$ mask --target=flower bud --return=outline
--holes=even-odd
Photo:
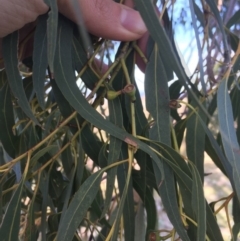
[[[135,97],[136,90],[135,86],[133,84],[129,84],[125,86],[123,90],[123,93],[128,94],[130,97],[132,102],[135,102],[136,100],[136,95]]]

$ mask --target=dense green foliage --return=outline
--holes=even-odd
[[[18,66],[18,31],[3,38],[3,54],[5,69],[0,72],[0,155],[0,239],[4,241],[14,241],[18,240],[35,241],[40,235],[42,240],[70,241],[75,240],[124,240],[129,241],[140,240],[150,240],[219,241],[224,240],[216,214],[222,209],[226,211],[227,221],[225,225],[232,240],[236,240],[240,227],[240,124],[239,56],[240,50],[238,34],[240,14],[240,10],[230,6],[237,1],[230,1],[219,11],[215,2],[210,0],[203,1],[198,4],[190,0],[189,14],[196,43],[195,51],[199,54],[198,66],[192,75],[188,76],[181,60],[173,39],[175,28],[172,12],[175,6],[168,3],[161,8],[161,16],[157,16],[153,2],[145,0],[135,0],[136,7],[140,12],[151,35],[148,42],[146,57],[134,42],[123,42],[119,44],[117,52],[111,62],[111,41],[91,36],[87,39],[84,30],[80,31],[76,25],[57,13],[57,9],[53,0],[49,0],[50,13],[39,17],[34,36],[34,49],[31,58],[23,61],[28,68],[23,65]],[[204,153],[207,153],[219,169],[229,180],[232,186],[232,195],[223,198],[220,209],[214,208],[218,200],[213,203],[208,203],[204,195],[203,184],[205,176],[204,169]],[[143,110],[143,104],[134,76],[136,52],[147,63],[145,75],[145,93],[147,114]],[[162,217],[158,215],[157,204],[160,196],[168,217],[174,228],[170,230],[162,230],[158,223]],[[94,60],[96,56],[108,64],[108,71],[102,74],[101,67]],[[180,153],[180,146],[186,142],[186,156]],[[228,210],[228,204],[232,203],[232,217]],[[163,20],[164,26],[160,23],[159,18]]]

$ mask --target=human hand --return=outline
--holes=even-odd
[[[147,30],[139,12],[132,9],[133,5],[133,0],[126,0],[124,5],[117,3],[112,0],[76,0],[81,10],[84,23],[88,31],[92,34],[97,36],[114,40],[129,41],[140,39]],[[35,24],[33,23],[39,15],[46,13],[48,9],[47,5],[41,0],[0,0],[0,4],[2,7],[0,11],[3,21],[0,22],[0,37],[3,37],[16,30],[20,29],[20,41],[25,38],[28,33],[32,30]],[[76,22],[78,22],[75,9],[74,8],[71,0],[58,0],[58,5],[59,11],[67,17]],[[31,47],[32,41],[27,46],[26,52]],[[144,48],[145,43],[140,45]],[[1,49],[0,54],[1,56]]]

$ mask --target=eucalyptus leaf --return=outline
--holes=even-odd
[[[17,51],[18,45],[18,33],[17,31],[11,34],[10,34],[3,38],[2,44],[3,46],[3,56],[5,64],[6,71],[8,79],[9,85],[19,105],[27,116],[31,119],[37,124],[39,124],[38,120],[36,118],[32,112],[31,108],[27,99],[24,91],[22,79],[19,72],[18,67]]]

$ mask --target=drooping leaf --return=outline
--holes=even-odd
[[[102,170],[93,174],[84,182],[80,188],[75,194],[64,216],[62,217],[61,218],[59,226],[59,230],[57,236],[57,241],[71,241],[77,229],[77,228],[84,217],[88,209],[95,197],[99,188],[103,172]]]
[[[150,139],[163,142],[170,146],[171,146],[170,131],[170,116],[168,84],[167,78],[165,72],[159,53],[156,43],[151,55],[149,62],[146,69],[145,81],[146,101],[146,105],[147,109],[152,116],[155,122],[153,126],[150,131]],[[176,229],[181,238],[185,240],[190,240],[182,223],[178,205],[177,200],[174,177],[173,172],[170,167],[166,163],[161,160],[163,166],[165,178],[164,182],[160,186],[159,190],[162,201],[167,213],[170,220]],[[162,177],[158,169],[155,168],[154,171],[156,177],[157,185],[161,182]]]
[[[139,178],[135,176],[133,178],[133,186],[141,198],[144,206],[146,210],[147,218],[147,225],[145,233],[147,235],[149,231],[154,230],[156,226],[157,217],[157,213],[156,208],[155,201],[151,191],[149,188],[150,187],[145,187],[146,184],[142,178]],[[136,233],[138,232],[136,229]]]
[[[12,129],[15,123],[14,119],[13,110],[13,106],[12,104],[10,90],[8,84],[5,84],[0,90],[0,127],[1,125],[0,138],[1,142],[6,152],[13,158],[15,157],[15,154],[18,148],[18,142],[17,144],[18,139],[15,133],[15,136]]]
[[[197,240],[201,241],[205,241],[206,239],[206,214],[205,199],[203,191],[202,183],[201,178],[199,174],[197,169],[192,165],[192,175],[193,179],[192,188],[192,207],[196,215],[197,225],[198,223],[197,230]]]
[[[61,158],[64,170],[68,178],[70,174],[74,164],[74,162],[71,150],[71,146],[70,146],[64,150],[61,155],[63,157]],[[62,146],[63,147],[70,141],[68,135],[68,133],[67,134],[66,132],[65,137],[63,141]]]
[[[119,98],[115,98],[114,100],[110,100],[108,103],[109,111],[109,120],[116,125],[120,127],[123,127],[123,120],[122,115],[121,106]],[[102,216],[103,218],[108,209],[112,199],[112,195],[114,187],[114,184],[116,176],[117,170],[116,168],[113,168],[108,171],[107,176],[107,186],[105,202],[103,211],[102,212]],[[111,136],[110,137],[109,152],[108,157],[107,164],[110,165],[118,160],[120,154],[122,143],[123,142],[115,137]],[[112,90],[113,89],[109,86],[108,85],[108,90]]]
[[[124,203],[123,206],[122,212],[124,224],[124,232],[125,240],[134,240],[135,228],[134,223],[135,217],[134,210],[133,189],[132,183],[132,179],[131,177],[128,184],[128,189],[127,187],[126,188],[128,179],[127,180],[128,170],[128,164],[123,164],[118,167],[117,179],[121,198],[121,203]],[[119,212],[120,216],[117,216],[120,221],[121,215],[121,206],[120,204]],[[113,233],[112,241],[116,240],[114,236],[114,234]],[[117,231],[117,227],[115,231],[114,229],[114,233],[118,233]],[[118,226],[119,225],[115,226],[118,227]]]
[[[200,175],[202,181],[203,181],[204,171],[204,159],[205,139],[205,133],[202,125],[199,120],[199,116],[204,121],[206,118],[205,114],[200,109],[198,112],[198,117],[194,112],[190,112],[187,120],[186,145],[188,159],[192,161],[196,166]],[[191,104],[193,108],[197,108],[196,102],[192,101]]]
[[[224,149],[228,162],[231,164],[233,172],[234,188],[235,186],[236,193],[240,201],[240,165],[238,159],[239,161],[240,156],[239,145],[237,139],[236,132],[233,124],[234,122],[231,102],[228,91],[227,84],[227,80],[223,80],[218,89],[217,101],[218,109],[218,115],[221,137],[222,135],[222,141]]]
[[[41,174],[40,183],[40,189],[42,193],[43,201],[42,199],[41,217],[41,224],[40,228],[42,235],[42,240],[44,241],[48,240],[46,238],[47,220],[47,210],[49,195],[48,196],[49,188],[49,173],[45,171],[44,170]]]
[[[14,96],[17,100],[19,105],[27,116],[31,119],[37,124],[39,124],[30,107],[28,100],[27,100],[23,86],[23,82],[21,77],[19,73],[18,66],[17,50],[18,46],[18,32],[15,32],[3,38],[2,45],[4,62],[5,64],[5,68],[7,73],[8,81],[10,87],[14,95]]]
[[[7,241],[18,240],[18,237],[20,225],[20,221],[21,203],[22,194],[24,183],[24,179],[22,179],[14,193],[9,203],[3,220],[0,229],[0,236],[2,240]]]
[[[49,66],[52,73],[54,73],[54,60],[56,48],[57,36],[58,17],[58,11],[57,2],[54,0],[44,0],[44,2],[50,7],[49,18],[48,16],[47,27],[47,44],[48,62]]]
[[[46,74],[46,70],[48,65],[47,52],[47,14],[44,14],[39,17],[37,26],[35,32],[34,39],[33,60],[33,84],[39,104],[40,105],[42,109],[44,109],[45,103],[44,97],[45,93],[44,89],[44,85]]]
[[[233,239],[230,240],[232,241],[237,241],[238,239],[238,235],[240,231],[240,223],[236,223],[236,225],[235,223],[232,229],[233,235]]]

